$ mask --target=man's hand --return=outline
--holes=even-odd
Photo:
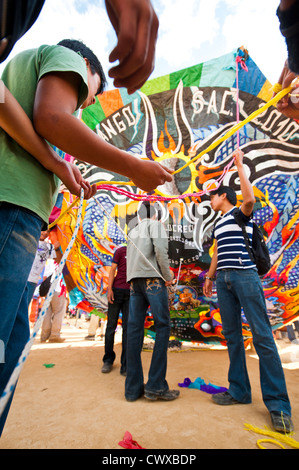
[[[91,186],[88,181],[84,180],[79,170],[75,165],[68,162],[62,159],[58,163],[52,171],[58,176],[67,188],[71,193],[77,196],[81,196],[81,187],[84,191],[84,199],[89,199],[95,195],[97,190],[96,183]]]
[[[294,106],[290,98],[290,94],[286,94],[281,100],[277,102],[277,108],[281,113],[290,118],[299,120],[299,109]],[[281,85],[282,89],[288,88],[292,83],[292,82],[297,76],[295,73],[291,72],[288,66],[288,62],[286,61],[280,76],[278,82]],[[276,92],[272,95],[275,96]]]
[[[213,282],[211,280],[207,279],[206,278],[203,287],[203,292],[205,296],[210,297],[212,296],[212,290]]]
[[[237,168],[243,165],[244,152],[240,149],[239,148],[233,152],[232,157],[234,158],[234,162]]]
[[[232,155],[234,158],[234,162],[237,168],[238,173],[239,177],[241,190],[243,201],[240,208],[244,215],[249,216],[251,215],[255,202],[255,198],[252,186],[246,173],[243,163],[244,154],[242,150],[238,148],[238,149],[234,151]]]
[[[141,160],[137,159],[135,164],[132,165],[135,174],[129,176],[137,187],[147,192],[154,190],[157,186],[162,185],[167,181],[170,182],[173,178],[171,174],[172,170],[156,162],[147,160]]]
[[[170,270],[172,278],[170,281],[166,281],[165,284],[167,286],[173,285],[177,282],[176,281],[174,277],[174,272]]]
[[[112,304],[113,304],[114,300],[114,296],[113,289],[109,289],[108,287],[107,298],[109,303]]]
[[[150,0],[105,0],[107,12],[113,27],[117,35],[118,41],[116,46],[111,53],[109,58],[110,62],[119,61],[118,65],[110,69],[109,76],[114,79],[114,87],[126,87],[130,95],[140,88],[145,82],[153,71],[154,65],[155,51],[159,22]]]

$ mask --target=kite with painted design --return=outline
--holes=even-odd
[[[210,344],[224,343],[216,292],[211,299],[203,297],[202,284],[213,253],[212,227],[218,215],[212,211],[205,191],[207,186],[224,176],[223,183],[234,188],[241,204],[240,188],[236,168],[232,165],[224,175],[223,171],[231,159],[231,154],[239,145],[245,154],[244,162],[255,193],[254,219],[263,230],[271,256],[272,268],[262,280],[272,329],[278,329],[299,316],[299,238],[299,205],[298,201],[299,169],[299,126],[296,121],[285,117],[273,105],[205,155],[204,150],[230,130],[237,123],[237,105],[241,122],[272,98],[272,86],[245,50],[240,49],[218,58],[147,82],[140,91],[128,96],[125,89],[108,91],[97,97],[96,104],[84,110],[81,119],[102,138],[139,158],[155,160],[175,170],[174,181],[159,187],[154,194],[172,197],[181,194],[181,199],[162,200],[157,202],[169,239],[169,256],[172,270],[179,279],[171,298],[171,313],[172,335],[179,339]],[[67,261],[67,269],[74,285],[70,293],[75,303],[97,312],[107,312],[107,282],[114,249],[126,241],[127,228],[134,223],[139,202],[117,192],[100,190],[95,197],[105,211],[92,199],[84,202],[83,218],[76,244]],[[119,186],[134,195],[143,193],[140,189],[126,184],[127,178],[75,160],[85,178],[92,182],[124,182]],[[63,250],[70,240],[76,217],[76,205],[58,221],[56,228]],[[149,311],[145,326],[147,333],[154,336],[154,325]],[[61,207],[62,213],[74,199],[64,191]],[[244,316],[243,327],[245,342],[251,341],[250,329]],[[238,69],[238,91],[236,87],[237,56],[247,65]],[[191,193],[201,193],[199,197],[183,197]]]

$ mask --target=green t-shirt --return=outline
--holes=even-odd
[[[32,156],[21,147],[0,128],[0,200],[24,207],[39,215],[48,224],[50,214],[55,203],[59,189],[60,181],[54,174],[47,170]],[[60,46],[51,46],[43,45],[37,49],[33,49],[22,52],[13,58],[3,71],[2,78],[4,83],[23,108],[32,121],[35,94],[38,82],[45,74],[53,72],[76,72],[82,77],[82,83],[78,99],[78,109],[86,99],[88,93],[87,70],[85,61],[79,54],[67,48]]]

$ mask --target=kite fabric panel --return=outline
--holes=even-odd
[[[238,50],[224,56],[147,82],[140,91],[129,96],[124,89],[107,91],[97,97],[96,104],[84,110],[81,119],[103,139],[135,156],[159,162],[176,171],[173,182],[160,186],[152,195],[174,196],[181,195],[180,199],[166,199],[157,201],[169,239],[169,256],[171,267],[178,282],[169,294],[172,335],[180,340],[211,344],[225,344],[216,292],[209,299],[203,295],[202,286],[213,255],[212,228],[219,215],[212,211],[206,192],[207,186],[223,177],[223,184],[233,187],[237,193],[239,206],[242,200],[236,167],[232,166],[225,172],[233,151],[239,146],[245,152],[244,163],[255,193],[254,219],[262,229],[270,252],[272,267],[262,280],[272,330],[279,329],[299,316],[299,237],[299,203],[298,199],[299,173],[299,124],[294,120],[287,118],[271,106],[207,153],[203,152],[236,125],[238,104],[239,120],[243,121],[272,97],[271,85],[248,54]],[[82,301],[98,312],[107,312],[107,288],[109,269],[115,248],[125,242],[128,230],[137,220],[136,212],[141,202],[115,191],[99,190],[94,199],[85,202],[82,221],[76,243],[67,260],[67,267]],[[144,194],[139,188],[127,185],[128,180],[122,176],[79,161],[75,161],[82,173],[91,182],[118,182],[115,187],[124,189],[133,195]],[[76,219],[76,206],[64,215],[57,225],[60,240],[64,250],[71,237]],[[149,309],[145,325],[146,332],[154,337],[154,326]],[[243,331],[245,343],[253,339],[246,319],[243,315]],[[71,196],[64,192],[62,212],[70,205]],[[236,59],[240,54],[247,68],[239,66]],[[185,196],[199,192],[197,197]],[[238,75],[238,92],[235,84]]]

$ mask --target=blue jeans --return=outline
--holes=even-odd
[[[37,283],[35,283],[28,281],[27,286],[27,293],[28,307],[31,301],[37,285]]]
[[[218,271],[216,285],[224,336],[226,337],[230,362],[228,378],[229,382],[229,393],[237,400],[243,403],[251,403],[251,389],[247,370],[244,343],[242,333],[241,308],[242,307],[251,330],[254,346],[259,357],[260,379],[263,400],[269,411],[281,411],[291,416],[291,408],[286,387],[285,379],[279,355],[277,351],[268,317],[262,285],[258,275],[255,269],[241,270],[231,269]]]
[[[130,310],[128,322],[127,365],[127,373],[125,385],[125,395],[127,399],[134,400],[138,398],[143,394],[144,388],[144,381],[141,354],[144,337],[144,323],[148,306],[150,305],[152,315],[154,320],[156,333],[155,343],[148,375],[148,380],[145,386],[146,391],[159,392],[167,391],[169,388],[166,380],[167,358],[167,353],[170,331],[170,317],[168,303],[168,296],[167,289],[163,280],[159,278],[136,278],[131,281],[130,302]]]
[[[1,396],[29,337],[28,301],[27,294],[27,281],[35,256],[43,222],[37,215],[20,207],[0,201],[0,338],[5,344],[5,362],[0,364],[0,396]],[[12,395],[0,419],[0,436],[3,429],[12,399]]]
[[[105,353],[103,357],[103,362],[106,362],[112,365],[116,356],[114,350],[114,342],[115,332],[120,312],[122,312],[122,343],[121,366],[121,372],[126,372],[126,356],[127,334],[127,324],[129,312],[130,292],[128,289],[113,288],[114,298],[114,302],[108,304],[107,325],[105,335]]]

